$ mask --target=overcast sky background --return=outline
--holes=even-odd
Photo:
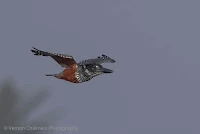
[[[49,101],[33,113],[33,118],[42,112],[59,106],[58,111],[66,112],[61,120],[56,123],[57,126],[75,126],[79,128],[78,132],[68,132],[66,133],[89,134],[100,134],[104,133],[117,134],[200,134],[200,109],[199,105],[200,99],[200,59],[200,19],[199,15],[200,11],[199,5],[200,1],[194,0],[168,0],[166,1],[160,0],[51,0],[0,0],[0,58],[1,64],[0,75],[0,79],[10,76],[17,82],[18,86],[22,88],[19,92],[28,94],[36,92],[39,87],[47,87],[50,95]],[[43,74],[52,73],[60,73],[63,69],[53,59],[45,57],[36,57],[29,51],[32,47],[51,52],[64,53],[72,55],[78,61],[97,57],[104,53],[117,61],[113,64],[104,64],[104,66],[114,70],[113,74],[99,76],[86,83],[78,84],[69,83],[52,77],[47,77]],[[26,88],[26,92],[22,91]]]

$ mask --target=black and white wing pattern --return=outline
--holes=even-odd
[[[33,47],[33,49],[31,51],[35,54],[33,55],[44,56],[49,56],[51,57],[58,63],[63,67],[68,67],[68,66],[76,64],[76,63],[72,56],[64,54],[60,54],[48,52],[43,51]]]
[[[103,55],[93,59],[84,60],[78,63],[80,65],[92,64],[96,64],[109,63],[114,63],[115,61],[115,60],[103,54],[101,54]]]

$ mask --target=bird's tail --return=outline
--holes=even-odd
[[[47,76],[55,76],[57,74],[44,74]]]
[[[56,74],[44,74],[47,76],[51,76],[58,77],[60,75]]]

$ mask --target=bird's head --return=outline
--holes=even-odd
[[[102,65],[98,64],[87,64],[83,65],[80,65],[82,66],[78,69],[82,72],[81,73],[85,79],[86,78],[88,80],[92,79],[92,78],[101,74],[113,73],[113,70],[108,69],[103,67]]]
[[[108,69],[103,67],[102,65],[98,64],[92,64],[87,66],[86,66],[89,72],[91,72],[93,74],[98,74],[109,73],[113,73],[113,70]]]
[[[115,61],[116,60],[112,59],[109,57],[105,55],[103,55],[94,59],[90,59],[82,61],[78,63],[79,67],[78,69],[80,73],[78,74],[82,75],[79,77],[85,80],[82,81],[87,81],[98,75],[103,74],[113,73],[113,70],[108,69],[103,67],[101,64],[104,63],[114,63]]]

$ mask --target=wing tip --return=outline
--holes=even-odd
[[[111,63],[117,62],[115,60],[104,54],[102,54],[102,57],[109,58],[111,61]],[[98,58],[100,58],[99,56]]]

